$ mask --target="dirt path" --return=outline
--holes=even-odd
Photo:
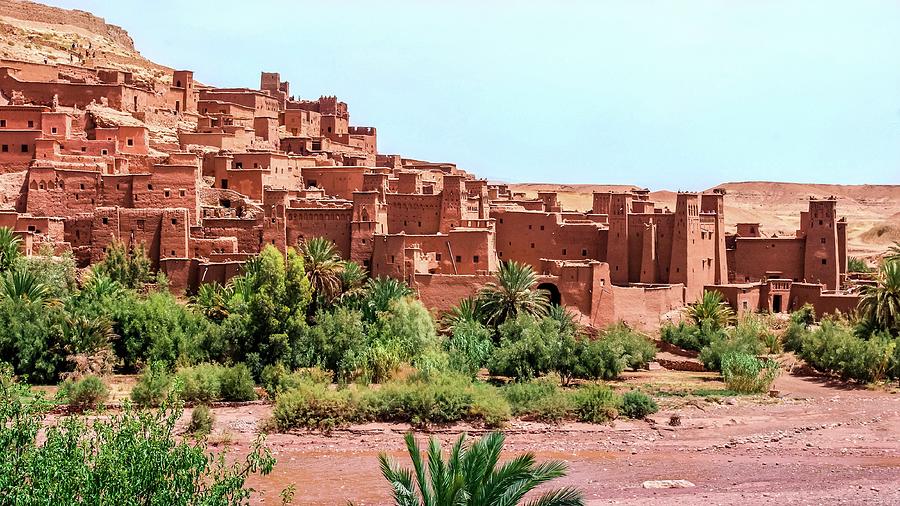
[[[900,395],[831,385],[818,379],[784,375],[775,383],[782,399],[725,398],[720,402],[695,402],[668,408],[653,416],[651,421],[620,421],[609,427],[572,423],[559,426],[514,421],[506,430],[508,454],[531,451],[541,459],[563,459],[569,463],[571,473],[557,484],[581,487],[590,504],[823,504],[900,504]],[[336,431],[332,435],[304,432],[271,435],[266,442],[276,453],[278,464],[272,475],[252,482],[262,493],[257,499],[260,504],[278,504],[278,491],[293,482],[297,489],[295,504],[310,505],[343,504],[349,499],[360,505],[389,504],[389,491],[378,470],[377,455],[381,450],[403,459],[402,435],[408,427],[388,424],[369,424]],[[216,429],[229,435],[231,451],[242,454],[252,439],[259,421],[269,415],[270,406],[258,405],[235,408],[216,408]],[[644,480],[685,479],[696,485],[691,489],[644,489]],[[431,432],[446,443],[463,431],[479,435],[482,431],[469,427],[458,426]],[[680,414],[682,426],[668,427],[671,414]]]

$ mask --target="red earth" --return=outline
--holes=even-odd
[[[646,421],[617,421],[610,425],[568,423],[557,426],[523,421],[512,422],[504,429],[507,435],[506,456],[531,451],[540,459],[561,459],[569,463],[569,475],[553,484],[582,488],[588,504],[900,504],[900,395],[886,391],[859,388],[814,377],[784,375],[775,382],[778,398],[756,397],[662,397],[662,410]],[[309,505],[345,504],[349,499],[358,505],[391,504],[389,487],[379,472],[377,456],[382,450],[408,463],[404,453],[403,434],[410,428],[394,424],[366,424],[333,431],[330,435],[304,431],[269,435],[266,441],[279,461],[272,475],[252,478],[251,485],[258,489],[253,502],[260,504],[280,504],[280,490],[292,484],[296,487],[294,504]],[[270,415],[271,405],[256,405],[215,408],[216,424],[212,441],[235,457],[246,452],[262,421]],[[463,432],[475,435],[485,432],[474,427],[459,425],[418,434],[423,442],[431,434],[446,444]],[[646,480],[684,479],[696,486],[677,489],[646,489],[641,485]],[[654,372],[632,373],[625,383],[639,383],[691,373]],[[681,415],[681,426],[671,427],[667,424],[673,414]]]

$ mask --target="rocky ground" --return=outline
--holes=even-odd
[[[663,409],[647,421],[618,421],[611,425],[569,423],[558,426],[518,421],[507,426],[507,454],[531,451],[540,459],[562,459],[568,462],[571,473],[557,484],[580,487],[591,504],[900,504],[900,395],[886,391],[857,388],[816,378],[784,375],[775,382],[780,397],[661,397]],[[335,431],[330,435],[312,432],[270,435],[267,441],[279,460],[272,475],[252,482],[261,492],[256,501],[262,504],[278,504],[280,490],[293,483],[297,489],[295,504],[343,504],[350,499],[356,504],[389,504],[389,489],[378,472],[377,456],[382,450],[404,459],[402,435],[408,427],[388,424],[368,424]],[[272,411],[269,405],[215,408],[216,428],[211,440],[236,456],[246,451],[260,423]],[[707,383],[710,389],[721,388],[712,375],[663,371],[632,374],[626,382],[670,386],[680,377]],[[458,426],[433,430],[430,434],[447,443],[464,431],[480,435],[480,429]],[[661,489],[644,488],[644,482],[654,480],[687,480],[693,487]],[[668,426],[672,414],[681,416],[681,426]]]

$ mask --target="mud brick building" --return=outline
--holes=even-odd
[[[739,311],[788,311],[810,302],[821,312],[851,310],[857,297],[841,292],[846,271],[846,222],[839,218],[835,199],[811,199],[794,237],[765,236],[756,223],[739,224],[734,232],[725,229],[725,192],[678,193],[674,210],[657,206],[646,189],[594,194],[591,210],[564,210],[554,192],[541,192],[533,199],[480,179],[450,163],[436,163],[379,152],[375,127],[351,125],[348,105],[333,96],[297,100],[278,73],[262,72],[259,89],[212,87],[195,82],[191,71],[176,71],[160,82],[139,82],[130,73],[113,69],[0,61],[0,172],[19,193],[6,196],[7,208],[0,211],[0,225],[15,229],[29,254],[42,245],[73,251],[81,266],[100,260],[112,240],[145,245],[155,266],[169,276],[172,289],[194,291],[201,282],[225,282],[240,271],[244,261],[269,243],[282,249],[318,235],[331,239],[344,257],[364,265],[372,276],[391,276],[407,282],[434,311],[446,310],[490,281],[502,261],[513,260],[532,264],[553,301],[573,309],[586,324],[603,325],[621,320],[643,327],[656,327],[664,316],[699,298],[705,289],[720,290]]]

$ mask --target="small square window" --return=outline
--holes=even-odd
[[[821,259],[822,266],[823,265],[827,265],[827,259],[823,259],[825,258]]]
[[[28,123],[28,128],[34,128],[34,122],[33,120],[29,120]]]
[[[178,221],[177,218],[172,218],[171,221],[172,225],[177,225]]]
[[[51,132],[52,134],[56,134],[57,132],[57,127],[51,127]]]
[[[567,253],[567,249],[564,248],[562,251],[562,255],[566,255]]]
[[[581,252],[583,257],[586,257],[588,253],[587,250],[588,249],[582,249],[582,251]]]
[[[473,256],[473,263],[479,263],[479,257],[480,256],[477,255]]]
[[[436,253],[436,261],[441,261],[442,259],[442,254],[440,253]]]
[[[78,189],[83,190],[85,189],[85,185],[86,184],[82,183],[78,186],[81,187]]]
[[[825,239],[824,237],[820,239],[821,244],[826,244],[826,237]]]
[[[7,120],[4,119],[0,120],[0,127],[6,127],[6,121]]]
[[[545,228],[544,224],[543,226],[542,224],[540,227],[540,231],[541,230],[543,231]]]
[[[170,192],[169,190],[165,190],[164,192],[164,196],[167,198],[170,197]]]
[[[3,144],[1,150],[2,148],[2,152],[8,152],[9,150],[9,145],[5,144]]]
[[[103,217],[102,219],[102,223],[105,225],[109,224],[108,223],[108,217]]]
[[[134,144],[134,140],[132,138],[128,138],[126,141],[127,146],[133,146]]]
[[[461,256],[459,255],[456,256],[456,261],[457,263],[461,263]]]
[[[101,151],[101,155],[106,156],[104,155],[108,155],[108,150],[106,149],[102,149]]]
[[[186,195],[186,190],[182,189],[180,190],[179,191],[180,197],[185,197]]]
[[[530,243],[530,248],[534,249],[535,247],[535,243]]]
[[[29,146],[26,144],[22,144],[21,147],[21,151],[22,153],[26,153],[29,152]]]

